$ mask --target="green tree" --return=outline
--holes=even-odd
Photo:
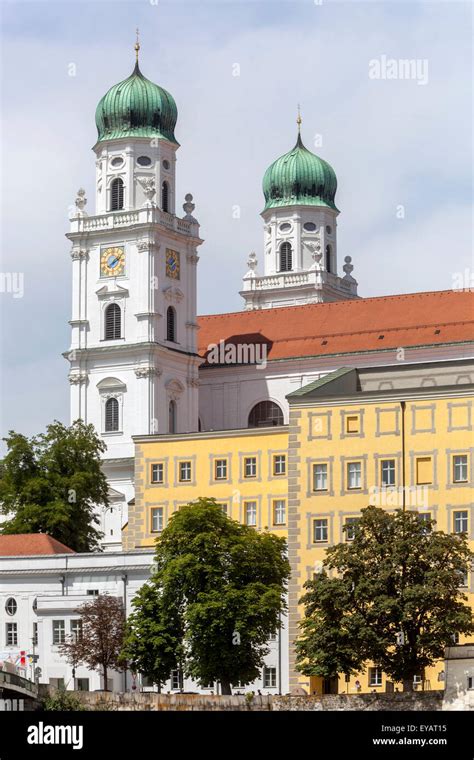
[[[156,672],[162,681],[170,666],[181,663],[184,673],[204,684],[220,681],[222,694],[231,694],[231,683],[249,683],[257,677],[268,649],[268,637],[278,629],[280,616],[286,607],[284,599],[289,570],[285,540],[269,533],[260,533],[227,517],[214,499],[201,498],[191,504],[181,507],[157,541],[154,573],[142,598],[138,596],[135,605],[136,614],[129,622],[128,641],[124,653],[139,671],[153,678]],[[158,609],[158,635],[148,619]],[[166,615],[172,622],[167,629],[167,637],[162,637],[162,628],[166,626]]]
[[[91,425],[86,425],[79,420],[67,427],[56,421],[47,427],[46,433],[30,438],[12,431],[5,439],[8,450],[0,466],[0,497],[1,511],[9,518],[0,526],[3,534],[34,533],[47,533],[76,551],[90,551],[97,548],[102,534],[94,527],[99,522],[94,513],[94,506],[108,506],[106,478],[101,469],[100,455],[106,448]]]
[[[158,577],[151,583],[146,583],[139,589],[132,602],[135,611],[128,617],[121,659],[131,671],[145,674],[158,688],[159,692],[170,676],[171,670],[181,668],[183,659],[182,644],[183,637],[182,618],[175,606],[169,608],[164,602],[163,589]]]
[[[321,574],[305,584],[306,592],[300,602],[305,605],[305,615],[300,624],[301,634],[296,644],[298,669],[306,675],[333,677],[341,673],[350,674],[364,669],[369,659],[379,665],[394,682],[403,682],[404,689],[412,689],[414,675],[423,675],[425,668],[443,657],[445,647],[452,643],[454,633],[474,633],[472,613],[460,588],[460,580],[468,570],[473,556],[464,535],[450,535],[434,530],[435,520],[421,520],[416,512],[398,510],[392,514],[374,506],[361,510],[353,541],[339,544],[328,549]]]

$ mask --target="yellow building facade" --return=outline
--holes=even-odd
[[[398,508],[412,509],[437,520],[437,528],[447,532],[467,532],[474,550],[474,363],[460,360],[362,369],[342,368],[289,395],[290,425],[185,434],[135,436],[135,499],[129,510],[129,520],[123,531],[123,549],[150,548],[179,507],[201,497],[213,497],[229,517],[262,530],[270,530],[287,538],[292,573],[288,591],[287,658],[289,690],[300,686],[310,693],[387,691],[396,688],[374,662],[362,673],[346,682],[343,677],[329,681],[301,676],[296,670],[294,642],[298,636],[303,610],[299,602],[304,591],[303,584],[320,571],[328,547],[351,539],[351,525],[360,515],[360,510],[372,503],[392,511]],[[424,683],[417,688],[443,688],[443,662],[424,673]],[[463,579],[463,590],[474,603],[474,572]]]
[[[398,508],[415,510],[437,521],[436,528],[448,532],[467,532],[474,548],[473,440],[474,402],[471,364],[446,362],[433,365],[380,368],[367,370],[341,369],[290,395],[289,458],[289,548],[292,576],[289,594],[289,641],[297,637],[303,610],[299,604],[304,583],[320,571],[328,546],[351,540],[351,526],[363,508],[371,504],[393,511]],[[346,682],[341,678],[330,681],[300,676],[296,671],[294,649],[290,645],[290,689],[300,685],[312,693],[385,691],[395,688],[376,664]],[[425,672],[423,688],[443,688],[443,662]],[[474,574],[470,572],[463,582],[463,590],[474,602]]]
[[[136,437],[135,478],[135,504],[131,505],[128,523],[123,532],[124,549],[148,548],[153,546],[157,536],[167,524],[172,514],[181,506],[202,497],[215,498],[229,517],[261,530],[267,529],[287,537],[287,509],[288,429],[283,426],[270,428],[253,428],[240,430]]]

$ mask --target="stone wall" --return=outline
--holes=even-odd
[[[374,694],[307,696],[255,696],[251,699],[245,696],[229,696],[194,694],[121,693],[87,692],[75,692],[89,710],[181,711],[361,711],[438,711],[449,708],[443,707],[443,692],[439,691],[424,692],[383,694]]]

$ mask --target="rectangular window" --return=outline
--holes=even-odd
[[[381,485],[385,487],[395,486],[395,460],[393,459],[381,460]]]
[[[53,645],[63,644],[65,640],[65,620],[53,620],[52,623],[53,641]]]
[[[313,522],[313,540],[316,544],[316,542],[328,542],[328,520],[325,518],[322,519],[315,519]]]
[[[358,415],[353,416],[346,416],[346,434],[352,434],[360,432],[360,419]]]
[[[423,523],[427,523],[424,526],[424,530],[423,532],[427,533],[431,530],[431,526],[428,523],[432,516],[430,512],[423,512],[425,513],[420,513],[419,512],[418,517]]]
[[[467,680],[467,686],[468,690],[473,690],[474,688],[474,677],[470,676],[469,676]]]
[[[453,457],[453,483],[468,482],[468,459],[467,455],[457,455]]]
[[[89,691],[89,679],[87,678],[77,678],[76,681],[76,690],[79,691]]]
[[[6,623],[6,642],[7,646],[18,646],[18,638],[17,623]]]
[[[416,484],[419,485],[432,484],[432,462],[431,457],[420,457],[416,459]]]
[[[216,459],[215,462],[215,480],[227,480],[227,459]]]
[[[225,503],[219,503],[218,505],[223,513],[226,515],[228,514],[228,505]]]
[[[174,669],[171,673],[171,689],[176,691],[177,690],[183,690],[183,676],[182,671],[178,669]]]
[[[347,465],[347,485],[348,489],[361,489],[361,462],[349,462]]]
[[[157,484],[164,484],[164,463],[153,463],[151,466],[151,482]]]
[[[183,461],[179,463],[179,482],[191,482],[191,461]]]
[[[285,500],[275,500],[273,503],[273,525],[284,525],[286,521],[286,504]]]
[[[86,593],[90,596],[98,596],[99,594],[99,590],[97,589],[87,589]]]
[[[286,455],[274,455],[273,460],[273,476],[286,475]]]
[[[39,623],[35,622],[33,624],[33,635],[32,639],[33,646],[37,646],[38,644],[38,624]]]
[[[252,456],[253,457],[246,457],[244,460],[244,478],[253,478],[257,476],[257,458]]]
[[[369,668],[369,686],[373,687],[382,685],[382,671],[381,667],[376,666]]]
[[[263,667],[263,684],[264,688],[276,688],[277,682],[277,675],[276,668],[272,667]]]
[[[77,641],[81,640],[82,636],[82,619],[74,619],[70,621],[70,630],[73,640]]]
[[[360,518],[349,517],[351,518],[346,518],[345,523],[345,537],[346,541],[352,541],[355,536],[355,527],[358,522]]]
[[[163,529],[163,507],[157,507],[151,509],[151,532],[161,532]]]
[[[313,491],[326,491],[328,488],[328,464],[313,464]]]
[[[468,511],[457,511],[453,513],[454,521],[454,533],[467,533],[468,529]]]
[[[254,501],[244,502],[245,524],[255,527],[257,524],[257,503]]]

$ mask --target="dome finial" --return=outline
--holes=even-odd
[[[302,119],[301,116],[300,105],[298,102],[297,109],[298,113],[297,117],[296,122],[298,126],[298,134],[300,134],[301,128]]]
[[[140,48],[139,35],[139,28],[137,28],[136,31],[136,40],[134,48],[136,53],[136,62],[138,65],[139,53]]]

